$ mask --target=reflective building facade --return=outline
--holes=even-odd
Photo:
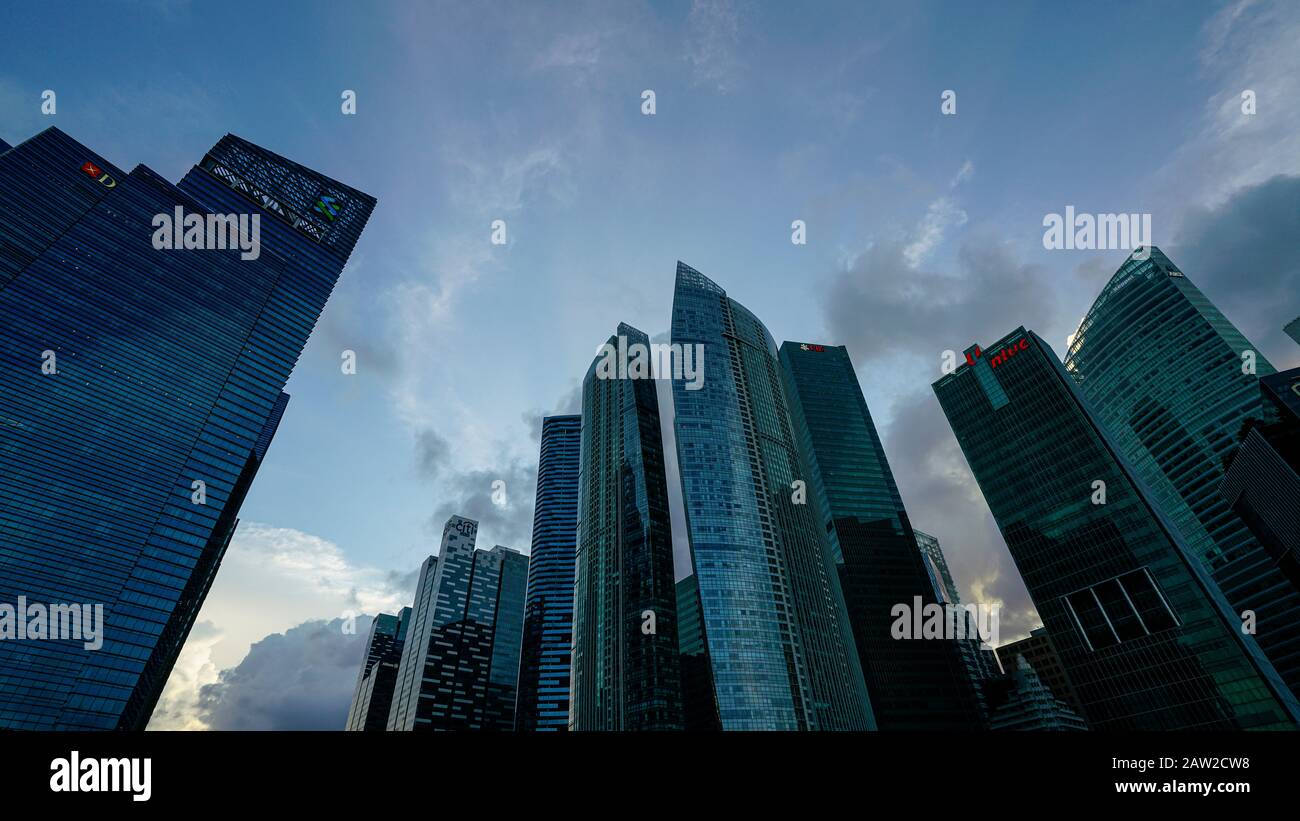
[[[398,681],[388,721],[388,730],[513,730],[529,557],[499,545],[489,550],[475,550],[477,522],[455,515],[446,523],[439,554],[428,558],[421,569],[412,616],[398,672]]]
[[[1165,514],[1176,523],[1190,549],[1209,570],[1235,612],[1253,611],[1256,616],[1256,640],[1294,693],[1300,693],[1300,591],[1276,568],[1276,562],[1219,492],[1226,457],[1233,451],[1245,419],[1262,416],[1259,378],[1276,372],[1266,359],[1159,249],[1151,248],[1149,260],[1130,257],[1105,286],[1073,337],[1064,366]]]
[[[633,378],[631,369],[606,372],[601,363],[610,361],[599,354],[583,380],[583,394],[570,726],[574,730],[680,730],[683,726],[678,648],[678,628],[671,531],[661,429],[655,381],[649,378]],[[610,352],[631,351],[650,342],[643,332],[622,323],[607,344]]]
[[[581,426],[581,415],[544,417],[542,424],[520,673],[517,723],[520,730],[567,730],[569,721],[570,686]]]
[[[694,391],[685,379],[673,379],[676,442],[694,574],[698,586],[704,638],[720,722],[723,730],[862,730],[875,726],[837,569],[815,503],[796,503],[796,482],[811,475],[797,441],[775,342],[760,320],[701,273],[678,262],[671,329],[673,345],[702,345],[702,383]]]
[[[1069,677],[1089,725],[1093,730],[1294,729],[1300,707],[1250,635],[1242,635],[1240,622],[1170,519],[1164,515],[1053,352],[1040,338],[1021,327],[986,349],[968,348],[968,361],[933,387]]]
[[[808,462],[808,506],[818,513],[818,530],[825,533],[838,568],[843,594],[876,723],[882,730],[975,729],[980,727],[979,695],[956,642],[895,638],[891,632],[897,604],[912,607],[918,597],[924,605],[940,602],[909,520],[849,356],[844,346],[783,342],[779,354],[794,430]]]
[[[345,728],[350,731],[384,731],[387,725],[407,628],[410,622],[411,608],[406,607],[397,615],[382,613],[376,615],[371,625],[362,666],[357,681]]]
[[[80,641],[0,641],[0,729],[141,729],[146,725],[236,528],[238,511],[286,408],[285,384],[376,202],[372,197],[229,134],[174,186],[142,164],[127,172],[53,127],[0,155],[0,416],[0,602],[103,605],[106,624],[102,647],[88,651]],[[208,213],[259,219],[260,253],[245,256],[239,248],[158,250],[153,243],[156,215],[173,216],[179,207],[184,217],[206,222]]]
[[[1240,444],[1229,457],[1220,493],[1251,530],[1283,577],[1296,589],[1300,589],[1300,367],[1261,378],[1262,418],[1250,420],[1244,425]]]

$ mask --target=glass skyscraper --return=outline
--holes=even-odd
[[[1271,364],[1158,248],[1151,248],[1148,260],[1129,257],[1103,289],[1075,334],[1064,365],[1164,513],[1176,523],[1189,547],[1210,572],[1236,613],[1254,611],[1257,642],[1293,691],[1300,696],[1300,592],[1277,567],[1275,561],[1219,492],[1226,457],[1234,450],[1245,419],[1262,416],[1260,378],[1276,373]]]
[[[1243,429],[1240,443],[1230,456],[1219,492],[1251,530],[1281,574],[1300,590],[1300,367],[1265,377],[1260,380],[1263,410],[1262,418],[1250,420]]]
[[[372,622],[362,666],[357,681],[345,728],[350,731],[385,731],[392,703],[403,646],[412,611],[407,606],[396,616],[384,613],[378,613]]]
[[[807,481],[811,475],[796,439],[774,339],[757,318],[699,271],[678,262],[671,331],[673,346],[703,346],[702,383],[694,387],[686,379],[673,379],[676,442],[694,574],[698,586],[705,644],[720,722],[723,730],[865,730],[875,726],[835,563],[815,504],[796,502],[797,480]]]
[[[968,348],[968,362],[935,383],[933,387],[1054,645],[1092,730],[1295,729],[1300,707],[1234,613],[1170,519],[1164,515],[1054,353],[1039,337],[1021,327],[984,350]]]
[[[569,713],[580,444],[582,416],[578,415],[544,417],[542,424],[520,673],[517,724],[520,730],[567,730]]]
[[[957,642],[895,638],[891,632],[896,605],[956,603],[954,596],[939,599],[904,506],[849,356],[844,346],[783,342],[779,352],[795,432],[808,462],[808,505],[817,512],[818,529],[825,533],[838,567],[843,594],[876,723],[881,730],[974,729],[981,727],[980,697]]]
[[[143,729],[235,532],[237,513],[287,405],[283,388],[373,208],[374,198],[229,134],[174,186],[144,165],[127,172],[53,127],[0,156],[0,367],[0,603],[102,604],[106,624],[101,648],[90,650],[77,640],[0,641],[0,729]],[[212,213],[259,220],[259,253],[205,248],[159,250],[153,243],[156,216],[180,214],[204,223]]]
[[[574,730],[681,730],[683,725],[678,648],[678,628],[671,531],[662,438],[655,381],[621,369],[609,375],[599,367],[603,357],[599,354],[585,376],[582,389],[581,444],[570,726]],[[607,341],[611,354],[650,344],[644,332],[622,323]]]
[[[453,515],[445,525],[439,555],[429,557],[421,568],[410,625],[399,666],[397,686],[388,720],[388,730],[513,730],[529,558],[499,544],[490,550],[476,550],[477,521]]]

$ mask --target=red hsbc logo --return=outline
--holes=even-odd
[[[1019,352],[1028,349],[1028,338],[1026,337],[1003,348],[990,359],[990,367],[995,368]],[[982,357],[982,351],[977,344],[972,350],[966,353],[966,364],[972,365]]]
[[[820,345],[803,343],[799,346],[801,350],[817,352],[824,352],[825,349],[823,345]]]

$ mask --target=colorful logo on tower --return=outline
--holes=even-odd
[[[326,195],[322,195],[317,201],[314,206],[315,210],[332,222],[336,219],[342,209],[336,198]]]
[[[113,178],[92,162],[88,161],[81,166],[81,171],[108,188],[114,188],[117,184]]]

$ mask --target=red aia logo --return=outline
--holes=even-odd
[[[116,181],[109,175],[92,162],[88,161],[81,166],[81,171],[106,187],[111,188],[116,187]]]

